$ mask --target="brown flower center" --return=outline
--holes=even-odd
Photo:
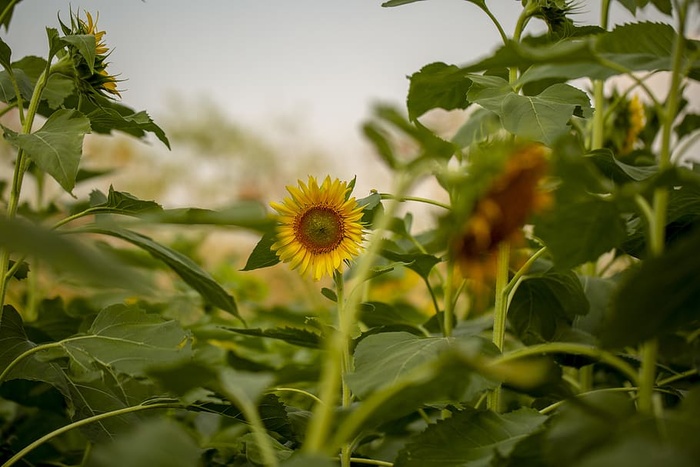
[[[334,209],[324,206],[316,206],[307,210],[296,219],[294,229],[298,241],[311,252],[315,254],[325,253],[334,250],[341,242],[344,236],[344,224],[341,215]]]

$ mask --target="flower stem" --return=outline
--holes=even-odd
[[[44,443],[73,429],[113,417],[145,410],[175,408],[185,408],[181,403],[165,402],[163,403],[156,403],[144,405],[145,404],[125,408],[103,413],[71,423],[51,432],[36,440],[24,448],[3,464],[3,467],[10,467],[16,463],[29,453]]]
[[[508,279],[510,256],[510,246],[508,242],[504,242],[499,245],[498,251],[497,264],[493,330],[492,341],[500,351],[503,351],[506,329],[508,286]],[[501,408],[501,387],[499,384],[489,395],[487,402],[488,408],[496,412],[500,412]]]
[[[358,305],[361,299],[365,281],[370,277],[371,269],[383,243],[383,235],[390,225],[401,201],[412,184],[415,176],[406,172],[399,172],[395,181],[394,198],[389,200],[382,215],[381,213],[375,224],[373,236],[364,254],[359,257],[355,271],[354,277],[356,284],[345,301],[342,313],[339,317],[339,328],[328,337],[326,344],[327,353],[324,359],[319,386],[319,399],[324,402],[315,405],[303,449],[310,453],[321,453],[334,449],[325,442],[333,424],[336,406],[341,388],[342,370],[340,362],[344,361],[344,356],[349,336],[347,332],[353,327],[357,320]]]

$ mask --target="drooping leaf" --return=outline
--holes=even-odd
[[[147,291],[148,280],[131,270],[127,268],[112,257],[85,244],[72,241],[56,232],[47,230],[29,223],[17,219],[9,220],[0,216],[0,245],[12,251],[41,258],[44,263],[59,271],[80,277],[84,280],[84,285],[98,285],[104,287],[126,289],[142,292]]]
[[[577,316],[584,315],[588,312],[589,305],[580,282],[573,272],[557,272],[551,271],[546,273],[526,277],[520,284],[514,293],[508,312],[508,319],[518,337],[526,344],[532,344],[553,341],[572,327],[573,321]]]
[[[162,212],[162,206],[154,201],[141,200],[129,193],[117,191],[110,185],[109,191],[106,197],[101,193],[98,195],[95,191],[91,195],[91,201],[97,200],[101,201],[93,205],[88,211],[92,213],[107,213],[138,216],[155,212]]]
[[[249,257],[242,271],[248,271],[273,266],[280,262],[280,260],[276,253],[270,248],[276,242],[276,236],[272,231],[264,234],[254,248]]]
[[[72,193],[78,171],[78,167],[82,153],[82,144],[85,134],[90,131],[90,121],[81,113],[74,110],[58,110],[51,115],[40,129],[30,134],[19,134],[5,128],[5,136],[7,140],[24,151],[40,169],[51,175],[67,192]]]
[[[438,62],[425,66],[411,76],[407,100],[409,119],[415,120],[428,111],[437,108],[448,110],[468,108],[469,102],[466,97],[471,81],[459,67]]]
[[[394,463],[395,467],[450,466],[490,466],[497,459],[506,458],[520,441],[539,429],[548,418],[531,409],[523,408],[503,415],[484,410],[465,409],[454,414],[450,417],[430,426],[423,432],[413,437],[400,452]]]
[[[696,254],[700,245],[700,230],[696,229],[693,233],[679,240],[660,256],[647,259],[623,281],[615,298],[613,310],[602,331],[601,339],[604,346],[616,348],[635,345],[647,339],[677,330],[689,325],[700,323],[700,264],[697,260]]]
[[[294,328],[289,327],[268,329],[257,329],[222,327],[225,329],[236,333],[250,336],[263,337],[281,340],[294,345],[311,348],[319,348],[322,336],[306,329]]]
[[[157,242],[146,236],[126,229],[94,226],[81,229],[83,231],[107,235],[122,239],[142,249],[168,266],[190,286],[198,292],[206,302],[228,312],[241,319],[234,298],[204,270],[197,264],[186,256]]]
[[[388,249],[384,249],[380,252],[382,256],[392,261],[404,263],[406,267],[414,271],[422,277],[422,278],[427,279],[433,267],[442,261],[433,255],[418,253],[399,253]]]
[[[99,101],[99,105],[87,101],[83,102],[81,109],[90,121],[93,132],[104,134],[109,134],[114,130],[118,130],[138,138],[143,138],[147,132],[152,133],[165,145],[170,149],[170,144],[168,139],[163,130],[157,125],[153,121],[145,111],[136,112],[132,109],[106,98],[95,98]]]

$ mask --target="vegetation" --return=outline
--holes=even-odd
[[[690,111],[688,89],[700,79],[700,42],[687,36],[700,7],[698,0],[617,0],[634,15],[642,8],[655,8],[668,18],[668,23],[636,22],[609,27],[610,0],[602,0],[600,25],[576,24],[576,1],[522,0],[515,29],[509,36],[484,0],[467,0],[466,7],[483,12],[503,38],[488,57],[466,64],[429,63],[411,76],[406,110],[378,106],[363,132],[393,176],[391,191],[353,194],[355,181],[310,176],[308,181],[284,182],[290,196],[269,206],[244,198],[225,210],[172,209],[115,188],[66,202],[46,196],[46,186],[55,182],[67,193],[101,175],[80,168],[85,134],[122,132],[137,139],[155,138],[168,147],[167,135],[148,115],[119,103],[119,80],[108,72],[108,49],[94,15],[72,11],[68,22],[47,28],[47,56],[16,58],[0,39],[3,140],[12,147],[14,172],[3,180],[0,225],[0,459],[3,465],[165,466],[228,465],[327,467],[335,465],[424,466],[693,466],[700,457],[700,260],[700,171],[695,162],[699,115]],[[196,242],[175,235],[192,229],[237,230],[256,236],[243,271],[203,258]],[[271,268],[290,268],[314,294],[289,297],[281,304],[267,301],[264,274]],[[466,121],[453,136],[440,136],[424,115],[436,109],[466,112]],[[429,204],[437,214],[426,230],[415,231],[411,206]],[[443,191],[440,200],[415,196],[416,185],[434,179]],[[7,28],[18,1],[4,1],[0,23]],[[543,35],[526,34],[534,20],[547,24]],[[384,7],[402,6],[419,0],[389,0]],[[668,77],[662,88],[650,80],[657,75]]]

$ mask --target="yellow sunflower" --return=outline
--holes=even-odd
[[[271,249],[276,252],[281,261],[290,263],[292,269],[298,269],[303,277],[309,272],[317,282],[325,275],[332,276],[334,271],[339,270],[343,262],[351,259],[359,254],[363,240],[362,209],[354,198],[349,197],[351,189],[346,182],[326,177],[320,187],[315,177],[309,176],[308,183],[299,180],[297,187],[287,185],[287,190],[291,196],[287,197],[281,203],[271,202],[270,206],[279,213],[279,224],[277,228],[277,238]]]

